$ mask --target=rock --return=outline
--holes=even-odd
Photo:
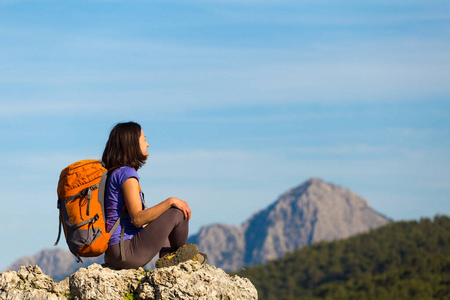
[[[158,269],[150,273],[148,282],[153,283],[155,296],[155,299],[201,299],[205,300],[210,299],[257,299],[257,292],[250,280],[236,276],[230,276],[221,269],[208,265],[202,266],[196,262],[189,261],[174,267]],[[138,295],[144,299],[150,299],[140,294]]]
[[[115,299],[124,298],[127,293],[132,292],[137,289],[140,281],[144,279],[146,275],[146,271],[141,268],[137,270],[133,269],[127,270],[113,270],[109,268],[105,268],[98,264],[93,264],[86,268],[81,268],[69,277],[70,290],[72,295],[81,299]]]
[[[198,262],[189,261],[173,267],[158,269],[151,271],[147,271],[142,268],[135,270],[113,270],[98,264],[93,264],[86,268],[82,268],[63,281],[56,283],[37,266],[23,266],[17,271],[7,271],[0,274],[0,299],[112,299],[122,299],[126,298],[139,299],[251,299],[257,299],[257,292],[254,286],[248,279],[237,276],[230,276],[221,269],[208,265],[201,266]]]
[[[68,290],[62,289],[60,285],[54,282],[49,276],[44,274],[38,266],[21,266],[18,271],[7,271],[0,274],[0,299],[53,299],[67,299],[68,294]]]

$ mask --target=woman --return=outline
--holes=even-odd
[[[143,194],[140,189],[139,178],[137,170],[144,165],[148,156],[148,144],[140,125],[133,122],[117,124],[111,132],[102,157],[103,164],[109,171],[105,192],[105,211],[107,230],[109,232],[118,218],[122,218],[118,226],[112,235],[105,256],[105,263],[109,266],[117,269],[132,268],[138,268],[145,265],[159,252],[161,258],[156,262],[156,267],[170,266],[186,260],[194,259],[202,263],[206,262],[206,255],[199,253],[197,245],[193,244],[186,245],[188,234],[188,226],[191,215],[191,210],[186,202],[177,198],[171,197],[154,206],[146,209]],[[123,239],[123,248],[121,244],[121,234]]]

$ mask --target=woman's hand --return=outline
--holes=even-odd
[[[185,219],[190,220],[191,216],[191,211],[187,203],[187,202],[184,201],[180,199],[173,197],[169,197],[171,198],[166,199],[166,201],[169,201],[171,207],[174,207],[179,209],[183,212]]]

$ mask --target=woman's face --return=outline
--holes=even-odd
[[[149,145],[146,140],[145,134],[144,133],[142,129],[141,132],[139,139],[140,147],[140,148],[142,152],[145,156],[148,156],[148,152],[147,147],[148,149]]]

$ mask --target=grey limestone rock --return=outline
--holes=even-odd
[[[38,266],[21,266],[18,271],[8,271],[0,273],[0,299],[38,299],[36,300],[45,299],[66,299],[68,289],[65,289],[64,285],[61,286],[53,281],[49,276],[44,274]]]
[[[189,261],[174,267],[158,269],[150,274],[149,282],[152,283],[155,289],[155,299],[198,299],[202,300],[215,299],[257,299],[257,292],[254,286],[248,279],[237,276],[230,276],[221,269],[208,265],[202,266],[196,262]]]
[[[257,299],[257,290],[248,279],[226,274],[223,270],[209,265],[202,266],[198,262],[188,261],[173,267],[157,269],[152,271],[148,271],[142,268],[135,270],[113,270],[95,263],[86,268],[81,268],[68,278],[58,283],[54,282],[49,276],[44,274],[38,266],[23,266],[17,271],[7,271],[0,274],[0,299],[82,299],[122,299],[129,297],[136,299],[224,299]]]
[[[144,279],[146,275],[146,271],[141,268],[137,270],[132,269],[120,270],[113,270],[109,268],[105,268],[98,264],[93,264],[86,268],[81,268],[69,277],[70,292],[75,298],[88,300],[92,299],[123,299],[127,293],[131,293],[135,291],[139,285],[140,281]]]

